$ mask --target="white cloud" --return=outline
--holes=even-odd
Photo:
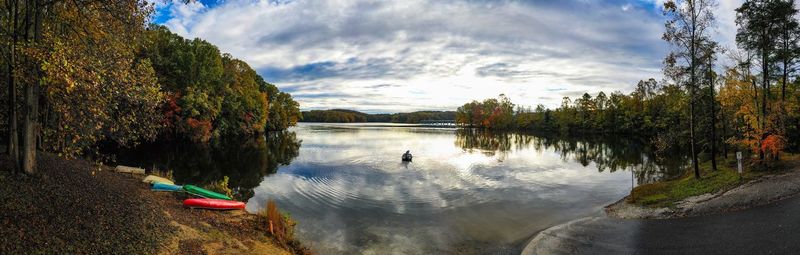
[[[160,8],[169,8],[169,12],[173,18],[170,19],[164,24],[174,32],[183,35],[188,35],[188,27],[196,23],[196,17],[208,8],[205,5],[199,1],[191,1],[185,4],[183,4],[181,0],[173,0],[168,6],[163,6]],[[158,4],[155,8],[159,8]]]
[[[737,30],[735,22],[736,16],[735,9],[742,5],[743,0],[723,0],[719,2],[718,7],[714,14],[717,20],[716,40],[720,42],[720,45],[731,49],[736,47],[735,42],[735,37]]]
[[[628,11],[632,8],[633,8],[632,4],[629,3],[624,5],[620,8],[624,11]]]
[[[630,3],[608,4],[589,1],[540,1],[527,2],[505,1],[447,1],[412,0],[402,1],[337,0],[333,1],[228,1],[209,8],[198,2],[186,6],[174,4],[169,8],[173,18],[165,22],[170,29],[189,38],[200,37],[218,45],[222,50],[246,61],[268,79],[294,95],[304,109],[325,108],[350,108],[369,111],[389,112],[428,109],[451,109],[469,100],[491,97],[504,93],[519,104],[558,106],[561,96],[589,92],[628,90],[640,79],[661,76],[660,66],[666,46],[660,39],[663,22],[657,10],[636,7]],[[383,83],[397,86],[379,87]]]

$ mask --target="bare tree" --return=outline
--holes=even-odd
[[[709,34],[716,21],[712,11],[717,4],[715,0],[669,0],[664,5],[664,15],[666,16],[665,31],[662,38],[674,47],[665,60],[665,74],[677,82],[684,84],[687,88],[689,96],[691,157],[695,178],[700,178],[700,174],[697,153],[697,140],[695,130],[696,121],[695,113],[696,95],[695,91],[698,86],[698,81],[700,74],[698,68],[702,63],[701,55],[704,42],[711,42]]]

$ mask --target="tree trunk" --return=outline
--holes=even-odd
[[[695,124],[695,112],[694,107],[695,109],[694,94],[694,88],[690,86],[690,138],[691,146],[692,162],[695,178],[698,179],[700,178],[700,174],[699,170],[698,159],[696,151],[696,140],[694,122]]]
[[[695,78],[694,69],[694,61],[692,61],[691,68],[691,80],[689,89],[690,91],[689,95],[690,105],[690,135],[692,163],[695,177],[696,179],[700,179],[700,174],[699,170],[698,159],[696,149],[696,143],[695,126],[694,128],[695,120],[695,104],[694,99],[695,95],[694,90]]]
[[[761,110],[762,114],[761,121],[761,132],[762,134],[760,138],[759,144],[763,144],[763,142],[766,138],[767,134],[766,120],[767,118],[767,94],[769,93],[768,84],[769,75],[768,58],[768,54],[766,50],[763,50],[762,57],[762,97]],[[764,161],[764,150],[759,145],[759,159]]]
[[[782,102],[786,100],[786,88],[788,76],[788,69],[789,67],[788,60],[784,60],[783,66],[784,64],[782,79],[783,79],[782,83],[781,94],[781,100]]]
[[[22,163],[22,168],[25,173],[32,174],[36,171],[36,139],[38,136],[38,93],[41,80],[41,70],[37,67],[34,71],[36,78],[33,83],[26,86],[25,105],[25,115],[23,124]],[[33,20],[33,45],[38,47],[41,37],[41,26],[42,12],[38,0],[34,0],[32,7],[34,11]]]
[[[23,122],[22,165],[24,172],[31,174],[35,172],[36,166],[36,144],[37,130],[38,102],[38,81],[26,86],[25,107],[25,117]]]
[[[7,149],[8,155],[13,162],[12,167],[15,169],[19,169],[18,160],[19,157],[18,144],[17,119],[16,104],[15,100],[16,96],[15,82],[13,74],[14,69],[12,63],[8,63],[7,67],[8,71],[8,117],[7,121],[8,129],[8,142]],[[12,49],[11,57],[11,61],[14,61],[14,54]]]
[[[781,95],[781,102],[785,101],[786,97],[786,86],[788,79],[788,72],[789,66],[791,62],[790,60],[791,58],[789,54],[789,37],[790,37],[789,33],[789,29],[785,28],[784,27],[783,40],[783,69]]]
[[[699,180],[700,176],[696,147],[695,122],[695,86],[697,81],[696,78],[696,69],[697,51],[696,46],[698,40],[696,34],[697,27],[696,15],[694,6],[694,2],[690,2],[692,28],[690,42],[690,82],[689,86],[690,114],[690,132],[691,152],[692,162],[695,178]]]
[[[711,135],[710,133],[711,142],[710,140],[711,158],[712,170],[715,171],[717,170],[716,153],[717,155],[716,147],[716,143],[717,139],[716,134],[716,123],[715,100],[714,81],[713,77],[712,62],[713,58],[709,57],[709,79],[710,85],[709,83],[710,91],[710,117]]]
[[[7,65],[8,77],[7,76],[8,88],[8,117],[7,121],[8,129],[8,140],[7,149],[8,155],[12,162],[11,166],[15,170],[20,168],[18,157],[19,158],[17,122],[16,99],[16,87],[14,73],[16,58],[16,45],[18,41],[18,32],[17,28],[18,24],[18,2],[13,0],[11,8],[13,21],[10,29],[12,36],[12,42],[9,48],[9,57]]]
[[[726,122],[725,113],[724,109],[721,109],[720,116],[720,121],[722,125],[722,134],[720,135],[723,154],[723,156],[726,160],[728,157],[728,146],[726,141],[727,135],[728,137],[728,132],[727,127],[728,129],[728,123]]]

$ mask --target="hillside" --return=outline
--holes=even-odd
[[[418,123],[424,120],[455,120],[455,111],[421,111],[405,113],[381,114],[370,114],[352,110],[342,109],[332,109],[330,110],[315,110],[302,112],[303,117],[302,122],[315,122],[338,123],[378,122],[405,123]]]

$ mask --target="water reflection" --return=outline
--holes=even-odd
[[[563,162],[573,161],[585,166],[594,165],[599,172],[609,171],[614,172],[620,170],[633,171],[636,177],[636,183],[641,184],[651,183],[680,176],[686,165],[686,160],[680,152],[669,155],[656,156],[653,150],[642,141],[612,136],[577,137],[575,136],[569,137],[546,134],[532,134],[514,133],[475,129],[460,129],[455,131],[456,135],[455,144],[466,152],[478,151],[487,156],[495,156],[501,161],[505,158],[507,153],[513,150],[524,150],[532,147],[535,151],[552,150],[558,153]]]
[[[190,143],[145,144],[133,149],[123,149],[115,152],[118,164],[140,166],[148,169],[171,170],[177,183],[204,185],[222,179],[224,175],[230,177],[229,186],[237,192],[237,198],[245,200],[253,196],[253,189],[258,186],[266,175],[275,173],[280,165],[289,165],[298,155],[301,143],[294,131],[269,132],[262,139],[229,140],[207,145],[201,145]]]
[[[624,196],[631,189],[631,174],[626,170],[634,170],[640,182],[669,176],[660,172],[667,170],[650,156],[647,148],[637,141],[626,139],[577,138],[565,139],[557,137],[526,134],[384,125],[378,126],[304,124],[294,129],[303,142],[299,155],[291,164],[279,167],[278,172],[265,177],[246,206],[249,211],[259,210],[268,199],[273,199],[300,222],[296,233],[321,254],[428,254],[433,253],[502,254],[519,252],[520,244],[542,229],[578,217],[598,212],[603,206]],[[402,163],[399,156],[408,149],[414,154],[414,162]]]
[[[238,187],[249,211],[258,211],[272,198],[298,222],[297,235],[321,254],[430,254],[434,253],[491,254],[518,253],[521,245],[537,231],[579,217],[598,212],[605,205],[621,198],[631,190],[633,172],[637,183],[646,183],[673,176],[680,172],[681,160],[670,161],[653,156],[649,148],[639,141],[623,138],[567,138],[549,135],[429,128],[387,124],[365,126],[356,124],[303,124],[289,131],[269,134],[262,139],[243,141],[229,141],[209,146],[198,146],[189,144],[145,145],[133,150],[117,152],[119,163],[173,170],[177,182],[203,184],[229,176],[231,186]],[[403,163],[399,158],[408,149],[414,154],[414,161]]]

